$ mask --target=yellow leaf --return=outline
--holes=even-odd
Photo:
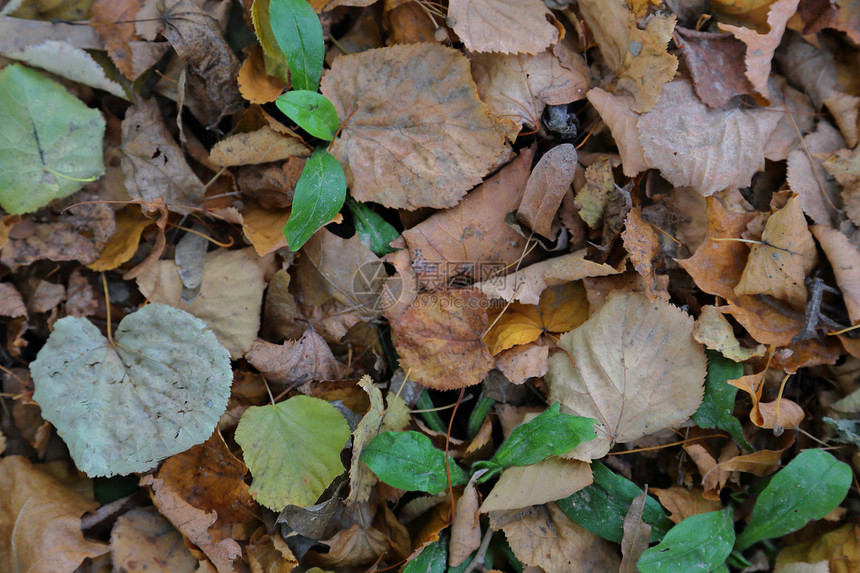
[[[87,266],[92,271],[107,271],[115,269],[132,258],[137,250],[143,230],[155,221],[144,216],[139,208],[124,209],[116,215],[116,231],[106,243],[100,254],[98,259]]]

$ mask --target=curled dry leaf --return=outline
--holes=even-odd
[[[105,47],[111,59],[120,71],[129,79],[134,80],[137,76],[133,62],[130,42],[140,39],[135,30],[134,21],[143,4],[143,0],[123,0],[119,1],[107,0],[98,0],[91,5],[92,25],[99,36],[105,43]]]
[[[547,19],[552,15],[541,0],[451,0],[448,10],[448,21],[469,51],[476,52],[524,53],[535,54],[542,51],[559,40],[559,29]]]
[[[734,290],[739,295],[767,294],[786,301],[794,307],[801,309],[806,307],[807,298],[806,277],[816,265],[818,260],[815,244],[810,233],[797,196],[792,196],[781,209],[772,214],[768,219],[760,242],[753,244],[743,273]]]
[[[841,291],[852,325],[860,321],[860,252],[844,234],[827,226],[815,225],[812,230],[814,235],[832,266],[837,285]]]
[[[187,163],[182,150],[174,140],[164,121],[157,104],[154,100],[137,99],[133,107],[128,110],[122,124],[121,164],[127,190],[132,197],[149,203],[161,198],[171,210],[185,215],[202,204],[205,189],[203,184]]]
[[[481,101],[485,102],[497,117],[511,119],[521,125],[529,125],[536,128],[545,106],[566,104],[584,98],[589,82],[589,72],[582,56],[562,42],[534,56],[524,55],[508,55],[488,53],[470,53],[471,69]]]
[[[412,210],[421,207],[447,208],[454,205],[491,170],[510,156],[505,140],[509,129],[496,121],[487,107],[478,98],[467,59],[458,51],[435,44],[394,45],[337,58],[321,83],[321,92],[332,101],[341,120],[351,116],[330,151],[344,166],[353,196],[360,201],[373,201],[389,207]]]
[[[554,241],[557,233],[552,231],[552,224],[565,194],[570,190],[577,167],[577,153],[573,144],[565,143],[551,149],[541,157],[528,179],[522,199],[516,215],[537,233]]]
[[[476,472],[471,478],[463,493],[457,501],[453,521],[451,527],[451,539],[449,545],[449,566],[457,567],[466,561],[471,554],[478,549],[481,544],[481,533],[479,509],[480,504],[480,495],[475,482],[484,472]]]
[[[81,518],[84,513],[96,509],[98,504],[35,466],[22,456],[8,456],[0,459],[0,483],[4,484],[0,498],[0,529],[5,533],[0,538],[0,568],[4,571],[28,571],[34,573],[53,573],[59,571],[74,571],[85,558],[94,558],[107,552],[109,548],[105,544],[85,539],[81,530]]]
[[[732,326],[722,313],[712,305],[703,306],[694,326],[693,337],[708,348],[719,352],[728,359],[738,362],[742,362],[750,358],[763,356],[766,351],[766,347],[760,344],[756,349],[743,348],[735,336]]]
[[[770,99],[770,94],[768,88],[768,79],[770,75],[772,59],[785,31],[788,20],[794,15],[800,0],[779,0],[771,4],[767,19],[768,33],[760,34],[754,29],[741,26],[736,26],[720,23],[719,28],[734,35],[738,39],[745,43],[747,47],[745,60],[747,77],[758,93],[766,99]]]
[[[706,196],[723,189],[749,186],[752,176],[764,167],[764,149],[781,116],[778,110],[745,107],[740,105],[726,109],[710,110],[697,98],[688,82],[679,80],[666,84],[659,102],[649,113],[642,115],[638,122],[639,138],[648,164],[660,170],[662,175],[674,185],[692,187]]]
[[[625,229],[622,236],[624,246],[628,253],[636,271],[642,277],[648,296],[653,300],[660,297],[657,292],[657,277],[655,265],[661,253],[660,238],[652,225],[643,218],[641,209],[634,207],[628,214],[625,220]]]
[[[264,375],[272,387],[273,393],[278,394],[294,385],[320,380],[338,380],[344,375],[344,367],[335,358],[326,341],[309,325],[299,341],[286,340],[281,346],[262,341],[256,342],[246,355],[247,361]]]
[[[696,411],[702,399],[706,360],[703,349],[692,337],[693,319],[683,311],[663,301],[650,301],[641,294],[612,291],[603,306],[583,325],[561,337],[559,345],[564,351],[551,356],[547,379],[550,401],[558,401],[573,414],[598,419],[595,429],[599,437],[573,450],[573,457],[586,460],[602,457],[615,443],[624,443],[681,423]]]
[[[493,366],[493,358],[482,339],[488,325],[486,308],[489,302],[483,294],[473,289],[459,289],[419,295],[411,306],[399,315],[391,320],[392,338],[404,368],[410,372],[410,378],[430,388],[445,390],[461,388],[480,383]]]
[[[287,134],[280,134],[267,125],[251,132],[232,135],[218,142],[211,151],[209,159],[218,166],[230,166],[253,165],[281,160],[296,156],[301,157],[306,157],[310,155],[311,149],[297,137]]]
[[[653,493],[659,500],[662,506],[669,511],[669,519],[676,524],[691,516],[712,511],[718,511],[724,507],[719,500],[708,500],[703,497],[703,490],[699,487],[689,488],[682,486],[674,485],[666,489],[656,488],[649,488],[649,494]]]
[[[588,25],[607,63],[617,77],[617,86],[634,96],[633,110],[643,112],[650,110],[657,102],[664,84],[674,78],[678,63],[677,58],[667,52],[667,45],[671,38],[676,20],[675,16],[666,17],[658,15],[649,19],[644,31],[637,26],[636,18],[624,0],[580,0],[579,7],[584,20]]]

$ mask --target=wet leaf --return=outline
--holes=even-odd
[[[235,439],[242,448],[245,461],[252,473],[251,495],[261,504],[275,511],[279,511],[289,504],[305,507],[312,505],[337,475],[345,471],[339,455],[349,437],[349,427],[344,416],[326,401],[305,396],[296,396],[278,404],[250,408],[243,414],[236,431]]]
[[[150,304],[119,322],[113,343],[109,341],[86,319],[67,317],[57,322],[53,333],[30,367],[35,385],[34,399],[41,405],[43,417],[52,423],[66,443],[78,468],[92,476],[118,475],[150,470],[162,459],[205,441],[226,408],[232,376],[228,353],[217,341],[204,322],[181,310],[161,304]]]

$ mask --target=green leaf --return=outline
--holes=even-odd
[[[298,90],[293,90],[279,96],[275,102],[279,109],[299,126],[313,136],[329,141],[333,139],[339,125],[339,121],[336,110],[330,100],[316,91]]]
[[[288,63],[285,55],[278,44],[271,26],[269,16],[269,0],[254,0],[251,9],[251,14],[254,30],[262,48],[267,74],[274,76],[282,80],[286,85],[290,85],[290,81]]]
[[[346,195],[346,178],[342,167],[334,157],[321,147],[315,150],[306,162],[304,169],[296,185],[291,214],[283,230],[290,249],[296,252],[321,227],[333,219],[343,206]]]
[[[0,71],[0,191],[0,206],[10,213],[19,214],[35,211],[56,199],[68,196],[80,189],[85,182],[94,180],[104,173],[102,142],[105,130],[105,121],[99,112],[88,107],[59,84],[24,66],[13,64]]]
[[[404,432],[383,432],[376,436],[364,449],[360,458],[382,481],[394,487],[409,491],[422,491],[433,494],[444,492],[448,485],[445,456],[444,452],[434,447],[429,437],[414,431]],[[452,485],[461,485],[468,482],[468,476],[454,461],[450,460],[450,473]]]
[[[275,39],[287,59],[293,88],[300,90],[317,91],[322,72],[324,57],[324,43],[321,23],[314,10],[306,0],[269,0],[269,23]]]
[[[350,436],[350,428],[344,416],[327,401],[306,396],[296,396],[278,404],[250,408],[243,413],[235,433],[235,440],[242,447],[244,459],[253,477],[250,493],[258,502],[274,511],[280,511],[289,504],[304,507],[314,504],[332,481],[345,470],[339,455]]]
[[[718,352],[708,350],[707,355],[707,373],[704,397],[702,403],[692,418],[700,428],[707,429],[718,428],[726,431],[734,438],[737,443],[750,452],[754,449],[745,438],[739,420],[733,415],[736,395],[738,388],[726,382],[743,376],[743,365],[726,358]]]
[[[592,462],[594,483],[557,503],[564,513],[572,520],[593,533],[613,542],[620,542],[623,536],[623,522],[630,505],[636,497],[642,494],[642,490],[631,481],[614,473],[599,462]],[[648,495],[643,513],[643,521],[652,526],[651,541],[659,541],[673,525],[657,501]]]
[[[418,556],[407,564],[402,571],[402,573],[446,573],[447,569],[448,545],[449,534],[447,529],[439,534],[439,539],[425,547]]]
[[[552,455],[564,454],[581,443],[595,438],[594,426],[596,420],[560,413],[560,405],[557,401],[545,411],[528,422],[516,427],[490,461],[473,463],[473,470],[490,469],[489,473],[482,477],[482,481],[503,468],[513,466],[527,466],[538,462]]]
[[[774,476],[756,501],[750,522],[737,540],[736,549],[742,551],[760,540],[774,538],[796,531],[812,520],[821,518],[837,507],[845,498],[852,481],[851,467],[822,450],[814,449],[802,452]]]
[[[719,570],[731,553],[735,538],[733,523],[733,509],[727,508],[720,511],[715,511],[692,516],[680,522],[667,533],[659,545],[646,550],[641,556],[637,564],[639,570],[643,573],[674,573],[680,571],[690,572],[699,571],[705,573]]]
[[[396,229],[381,216],[363,203],[358,202],[350,197],[347,200],[347,204],[352,214],[356,231],[362,243],[378,256],[383,256],[396,250],[389,244],[400,236]]]
[[[30,367],[35,386],[34,398],[41,408],[43,417],[54,425],[67,445],[78,468],[91,476],[109,476],[150,470],[161,460],[203,442],[210,436],[226,407],[233,378],[229,352],[221,346],[205,323],[186,312],[163,304],[150,304],[124,318],[118,325],[112,345],[87,319],[67,317],[56,322],[54,330]]]

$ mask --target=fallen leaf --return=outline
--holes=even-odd
[[[481,513],[525,508],[550,502],[565,498],[591,484],[593,480],[590,464],[576,460],[567,460],[553,456],[531,465],[509,467],[503,471],[498,481],[481,505]]]
[[[137,14],[137,32],[151,42],[159,32],[166,37],[185,66],[187,87],[191,95],[202,104],[204,115],[203,120],[207,127],[213,127],[224,117],[240,110],[244,105],[236,82],[240,65],[232,49],[223,36],[218,20],[204,9],[198,0],[146,0],[143,7]],[[145,34],[142,30],[141,23],[153,25]]]
[[[121,166],[126,178],[125,185],[130,195],[145,202],[152,202],[160,198],[166,203],[169,209],[184,215],[202,205],[205,189],[203,184],[186,162],[183,151],[176,143],[165,124],[158,106],[154,101],[138,99],[128,111],[122,125]]]
[[[125,0],[119,1],[98,0],[93,2],[91,10],[92,18],[92,24],[99,36],[105,42],[105,47],[111,59],[123,75],[130,80],[135,80],[142,70],[136,70],[132,60],[132,52],[130,43],[140,39],[135,30],[134,21],[143,4],[143,0]]]
[[[667,17],[659,15],[649,19],[644,30],[638,27],[634,15],[623,0],[581,0],[579,4],[580,11],[596,41],[606,62],[617,77],[617,87],[634,95],[633,111],[644,112],[651,110],[658,101],[665,83],[673,80],[678,64],[677,58],[667,52],[667,44],[671,39],[676,20],[674,16]]]
[[[132,573],[144,571],[150,568],[161,567],[167,569],[173,573],[193,573],[197,570],[198,562],[184,544],[181,533],[163,516],[154,507],[134,508],[118,518],[111,532],[110,548],[112,561],[119,569]]]
[[[744,44],[728,33],[714,33],[688,29],[680,26],[674,30],[682,40],[680,50],[691,73],[696,94],[709,108],[720,108],[736,96],[754,93],[754,88],[745,75],[740,63],[746,51]]]
[[[512,384],[523,384],[528,378],[545,376],[548,368],[549,347],[535,344],[527,344],[514,347],[500,353],[496,356],[495,368],[499,369]]]
[[[611,161],[607,159],[600,159],[585,168],[585,184],[577,190],[575,204],[579,211],[579,215],[588,225],[592,229],[598,228],[603,220],[605,211],[615,189],[615,184]]]
[[[275,393],[279,394],[289,388],[301,384],[306,385],[312,381],[323,380],[334,380],[342,378],[345,372],[344,366],[337,361],[323,338],[310,325],[298,341],[287,340],[281,346],[262,341],[256,342],[247,353],[245,357],[248,362],[264,375]]]
[[[268,74],[266,70],[262,48],[257,45],[252,45],[247,48],[248,57],[243,61],[237,77],[238,88],[243,98],[253,104],[262,104],[274,102],[277,97],[283,93],[286,84],[279,78]]]
[[[492,169],[510,156],[505,141],[508,130],[491,117],[491,112],[478,98],[469,70],[468,60],[457,51],[435,44],[414,44],[393,46],[337,58],[321,83],[321,92],[332,101],[340,118],[351,117],[332,146],[331,152],[345,168],[348,183],[354,198],[362,202],[373,201],[388,207],[411,210],[420,207],[444,208],[453,206]],[[451,91],[450,86],[462,86]]]
[[[771,61],[785,31],[788,20],[795,14],[800,0],[778,0],[771,5],[767,18],[768,32],[760,35],[755,29],[721,23],[717,26],[722,30],[730,33],[747,45],[745,61],[746,67],[746,75],[758,93],[766,99],[770,99],[770,94],[767,83],[771,70]]]
[[[0,284],[0,315],[14,318],[17,317],[28,317],[28,310],[21,295],[12,283],[4,282]]]
[[[110,341],[87,319],[67,317],[55,322],[53,333],[30,366],[35,388],[33,398],[42,409],[42,416],[53,424],[68,447],[77,467],[91,476],[109,476],[148,471],[163,459],[205,441],[226,408],[232,376],[228,354],[202,321],[181,310],[160,304],[151,304],[123,318]]]
[[[262,266],[253,249],[232,250],[219,249],[206,254],[199,295],[190,303],[182,300],[183,285],[177,264],[171,260],[157,261],[152,267],[137,278],[138,288],[149,301],[167,304],[183,310],[206,322],[219,340],[230,352],[232,357],[238,358],[248,351],[255,340],[260,326],[260,312],[265,285]]]
[[[453,521],[451,525],[451,539],[449,545],[449,566],[457,567],[464,563],[481,545],[480,506],[480,494],[477,489],[476,481],[484,472],[476,472],[466,485],[463,493],[457,501]]]
[[[651,167],[645,157],[643,147],[640,142],[638,125],[639,115],[633,109],[633,97],[628,95],[614,95],[600,88],[593,88],[587,92],[587,99],[595,108],[609,128],[622,160],[622,169],[625,176],[633,177]]]
[[[649,301],[643,294],[611,292],[606,303],[581,326],[559,338],[559,346],[565,350],[552,356],[546,378],[550,401],[558,401],[573,414],[598,419],[595,429],[599,437],[572,450],[573,457],[586,460],[601,457],[616,443],[624,443],[681,423],[697,410],[702,398],[705,369],[704,349],[692,339],[693,319],[681,310],[663,301]]]
[[[760,241],[752,245],[743,274],[734,288],[735,294],[742,295],[765,294],[784,300],[796,308],[805,309],[807,301],[807,290],[805,279],[817,264],[818,260],[815,244],[810,233],[797,196],[791,196],[782,208],[772,214],[768,219]]]
[[[520,125],[527,125],[537,128],[546,105],[560,105],[583,99],[590,80],[589,73],[583,57],[564,43],[560,43],[536,55],[509,55],[494,53],[470,53],[471,69],[480,99],[488,106],[497,117],[512,119]]]
[[[618,573],[638,573],[639,569],[636,565],[644,552],[648,548],[652,527],[642,520],[647,494],[644,492],[633,500],[626,513],[623,523],[624,534],[621,542],[622,560]]]
[[[310,155],[311,149],[297,137],[280,134],[267,125],[255,131],[232,135],[218,142],[211,151],[209,159],[215,164],[224,167],[229,166],[252,165],[277,161],[293,157],[306,157]]]
[[[460,289],[420,295],[411,306],[394,319],[390,319],[393,341],[404,368],[410,371],[410,378],[427,387],[444,390],[461,388],[480,383],[493,366],[494,361],[482,338],[488,326],[487,311],[488,301],[480,292],[473,289]]]
[[[122,210],[116,214],[116,231],[105,244],[100,253],[98,259],[86,266],[90,269],[97,272],[113,270],[130,260],[137,251],[143,231],[155,221],[145,216],[139,209],[132,208]]]
[[[63,285],[39,279],[34,284],[26,302],[27,308],[30,312],[48,312],[66,299],[66,291]],[[0,307],[5,307],[4,294],[0,294]],[[4,287],[0,287],[0,293],[2,293]]]
[[[847,237],[835,229],[821,225],[815,225],[812,229],[814,235],[832,266],[836,281],[840,289],[852,324],[860,322],[860,253]]]
[[[513,3],[508,0],[452,0],[449,5],[447,17],[454,31],[463,42],[467,50],[474,52],[526,53],[535,54],[542,51],[560,39],[558,28],[547,19],[552,15],[541,0],[523,0]],[[509,30],[517,30],[517,34],[512,34]]]
[[[753,349],[743,347],[734,334],[732,326],[721,312],[715,306],[707,305],[702,307],[700,315],[696,320],[693,332],[694,339],[710,349],[718,351],[727,358],[736,362],[743,362],[753,357],[762,357],[766,351],[765,345],[759,345]]]
[[[503,530],[510,545],[516,556],[523,564],[540,566],[546,573],[585,573],[589,571],[616,571],[621,563],[614,546],[573,522],[553,503],[542,506],[536,506],[526,509],[490,513],[490,526],[495,530]]]
[[[162,480],[148,473],[140,479],[140,486],[144,487],[149,486],[152,490],[153,503],[160,513],[170,521],[182,534],[189,541],[198,547],[212,563],[219,573],[230,573],[234,571],[233,561],[241,556],[241,547],[234,539],[222,539],[216,542],[212,538],[208,528],[218,519],[215,511],[207,512],[191,505],[178,493]]]
[[[565,194],[570,190],[577,166],[577,155],[575,147],[571,144],[562,144],[551,149],[541,157],[528,179],[520,204],[517,210],[517,216],[536,232],[552,240],[556,239],[556,233],[552,229],[552,224]]]
[[[774,84],[780,89],[781,93],[772,92],[772,96],[780,98],[785,109],[774,131],[768,141],[765,150],[765,157],[772,161],[782,161],[788,158],[791,151],[801,145],[801,138],[813,130],[815,123],[815,111],[808,95],[791,87],[785,78],[774,77]]]
[[[359,522],[338,532],[330,538],[321,541],[330,548],[327,553],[314,555],[314,560],[327,567],[346,567],[369,564],[379,560],[383,556],[388,556],[391,560],[401,561],[409,554],[411,547],[409,534],[386,504],[382,503],[378,507],[369,525]]]
[[[267,534],[265,526],[261,525],[252,536],[250,542],[245,548],[251,567],[252,572],[259,571],[267,573],[290,573],[299,563],[287,544],[279,534]]]
[[[826,121],[820,121],[816,131],[804,137],[802,147],[789,152],[787,171],[787,182],[792,191],[799,195],[803,212],[818,224],[830,226],[835,220],[839,206],[838,189],[835,181],[827,176],[820,155],[829,155],[844,147],[845,143],[838,131]]]
[[[244,234],[251,243],[259,256],[263,257],[288,246],[282,230],[290,215],[290,210],[266,208],[255,201],[247,201],[242,211],[242,226]]]
[[[721,501],[705,499],[701,487],[690,488],[674,485],[666,489],[649,488],[649,493],[653,493],[659,500],[661,505],[671,512],[668,517],[673,523],[678,523],[691,516],[723,509]]]
[[[824,169],[839,182],[842,187],[841,194],[846,214],[856,226],[860,220],[860,153],[856,150],[840,149],[823,163]]]
[[[726,461],[720,462],[720,468],[727,471],[737,471],[749,473],[759,476],[764,476],[769,475],[777,471],[780,466],[780,459],[784,450],[761,450],[751,454],[736,456]]]
[[[34,573],[55,573],[59,571],[74,571],[87,558],[94,558],[107,552],[109,548],[106,544],[85,539],[81,529],[81,517],[85,512],[94,510],[98,503],[71,489],[21,456],[6,456],[0,460],[0,483],[4,484],[0,498],[0,527],[5,533],[0,538],[0,567],[5,571],[26,571]]]
[[[752,176],[764,167],[764,149],[768,139],[776,127],[781,115],[778,111],[762,108],[748,108],[739,104],[728,109],[710,110],[697,98],[688,82],[680,80],[666,84],[659,102],[650,112],[642,115],[637,124],[640,142],[649,165],[660,170],[663,177],[675,185],[692,187],[706,196],[723,189],[749,186]],[[691,124],[697,126],[695,130],[688,129]]]
[[[479,186],[454,208],[439,212],[417,225],[404,231],[403,235],[412,258],[412,266],[424,287],[431,290],[443,288],[452,280],[464,275],[464,279],[485,280],[504,271],[507,266],[521,260],[525,254],[527,240],[504,222],[506,215],[515,210],[520,203],[527,185],[534,149],[530,148],[525,150],[514,160]]]
[[[625,229],[622,236],[624,246],[636,271],[642,278],[647,290],[646,292],[651,300],[655,300],[660,297],[657,291],[657,276],[655,266],[662,254],[660,239],[655,229],[643,217],[640,208],[632,208],[625,220]]]
[[[847,523],[845,525],[822,535],[813,541],[808,541],[782,548],[776,558],[775,572],[782,573],[800,572],[805,570],[791,568],[791,564],[824,564],[816,570],[811,565],[806,568],[807,573],[816,573],[820,570],[829,573],[847,573],[860,567],[860,532],[855,524]]]

